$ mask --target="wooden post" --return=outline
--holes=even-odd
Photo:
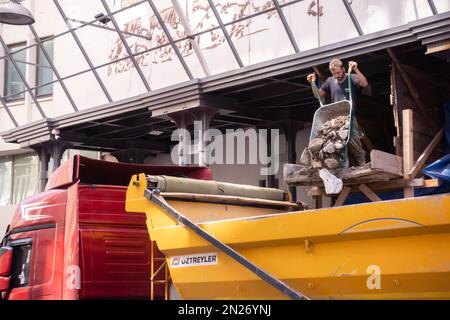
[[[410,171],[408,174],[408,178],[410,179],[414,179],[423,167],[424,167],[425,163],[431,154],[437,146],[441,140],[442,137],[444,133],[445,128],[441,128],[426,148],[418,159],[414,166]]]
[[[351,187],[345,186],[344,185],[343,189],[339,195],[334,205],[335,207],[343,205],[343,204],[347,198],[351,190]]]
[[[315,205],[315,209],[319,209],[322,208],[322,196],[315,196],[313,197],[314,199]]]
[[[414,164],[413,134],[413,111],[410,109],[404,109],[402,113],[403,119],[403,168],[404,178],[408,180],[410,170],[413,168]],[[414,187],[404,187],[404,198],[414,197]]]
[[[374,202],[378,201],[382,201],[366,184],[362,184],[358,186],[358,189],[372,201]]]
[[[423,122],[430,126],[432,129],[432,124],[429,119],[427,115],[429,114],[429,109],[425,105],[418,93],[415,87],[414,83],[405,71],[402,65],[399,61],[396,55],[393,50],[388,48],[387,51],[395,67],[399,71],[400,75],[408,90],[415,102],[423,116]]]

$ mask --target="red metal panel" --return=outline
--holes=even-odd
[[[65,217],[66,190],[52,190],[29,197],[21,202],[21,203],[16,210],[11,223],[11,230],[19,228],[29,227],[51,223],[56,223],[63,224]]]
[[[142,173],[156,175],[165,175],[189,177],[194,177],[198,179],[210,180],[212,178],[210,168],[190,166],[161,166],[119,163],[109,162],[80,157],[79,174],[78,176],[80,183],[87,184],[100,184],[105,185],[128,186],[132,175]]]
[[[55,170],[49,178],[45,188],[45,191],[58,188],[64,186],[69,185],[76,181],[78,176],[79,158],[75,156],[73,159],[69,159],[59,167]]]
[[[12,248],[8,247],[3,247],[5,248],[1,248],[0,257],[0,276],[4,276],[2,277],[8,276],[8,275],[10,271],[12,259]]]
[[[99,161],[77,156],[72,160],[68,161],[53,174],[46,187],[46,192],[25,199],[18,208],[11,223],[11,230],[47,226],[33,231],[24,231],[12,234],[8,240],[30,237],[33,241],[30,265],[30,281],[28,286],[14,289],[10,294],[9,299],[68,299],[91,298],[150,298],[150,241],[146,227],[144,214],[125,212],[125,203],[126,189],[133,174],[141,173],[180,176],[209,180],[212,178],[210,168],[132,165]],[[163,287],[156,290],[156,298],[164,296]]]
[[[33,231],[19,232],[13,234],[9,237],[9,241],[28,238],[32,238],[29,282],[28,286],[14,289],[10,292],[9,299],[62,299],[62,294],[61,289],[63,278],[62,273],[63,265],[62,265],[64,250],[64,225],[67,195],[66,190],[53,190],[25,199],[18,208],[11,224],[11,230],[16,231],[25,228],[39,228]]]
[[[57,228],[53,228],[38,230],[36,232],[36,240],[33,244],[33,250],[36,254],[35,259],[35,268],[32,280],[32,300],[49,300],[62,299],[62,282],[64,279],[64,275],[62,271],[63,267],[63,261],[64,249],[63,245],[64,233],[62,226],[58,226]]]
[[[32,300],[32,283],[31,279],[33,279],[35,270],[36,262],[36,258],[37,252],[33,250],[32,246],[32,251],[30,259],[30,266],[29,277],[30,281],[28,286],[14,288],[7,293],[7,299],[12,300]],[[36,241],[36,231],[29,231],[27,232],[23,232],[11,235],[8,242],[21,239],[32,239],[32,243]]]
[[[81,250],[80,255],[82,274],[82,286],[80,298],[139,298],[148,299],[150,295],[150,241],[145,223],[145,214],[133,214],[125,212],[125,203],[126,187],[102,186],[96,186],[80,186],[79,193],[80,241]],[[161,289],[157,294],[162,297],[164,293]]]
[[[62,288],[62,298],[66,300],[75,300],[79,299],[79,291],[81,283],[78,281],[81,276],[81,273],[79,261],[79,238],[78,203],[78,184],[74,184],[67,189],[67,201],[64,240],[64,255],[63,268],[61,271],[63,275]]]
[[[212,180],[211,168],[190,166],[161,166],[121,163],[111,162],[96,160],[77,155],[67,161],[57,169],[55,171],[48,180],[45,190],[49,190],[67,186],[78,181],[84,184],[97,184],[112,185],[127,186],[132,175],[142,173],[157,175],[163,175],[182,176],[205,180]]]

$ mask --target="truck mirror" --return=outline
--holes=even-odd
[[[12,255],[13,249],[10,247],[1,247],[0,250],[0,292],[6,291],[9,287],[10,276],[12,260]]]

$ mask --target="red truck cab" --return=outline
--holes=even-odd
[[[146,226],[144,213],[125,213],[125,200],[127,187],[133,174],[142,173],[160,175],[182,176],[199,179],[211,180],[211,172],[209,168],[190,167],[138,165],[100,161],[76,156],[57,169],[48,181],[45,192],[27,198],[20,204],[2,241],[0,251],[0,294],[2,299],[150,299],[150,247],[151,243]],[[155,289],[155,298],[164,298],[163,286]]]

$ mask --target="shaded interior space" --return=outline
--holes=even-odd
[[[364,145],[368,151],[375,149],[395,154],[401,155],[401,147],[396,149],[396,137],[401,135],[401,120],[397,116],[403,109],[410,108],[414,109],[419,136],[417,140],[417,155],[425,148],[427,143],[441,127],[443,122],[442,104],[449,99],[450,67],[444,55],[427,55],[425,47],[418,43],[393,48],[391,52],[405,73],[413,83],[415,92],[409,91],[401,74],[387,49],[343,59],[345,65],[350,60],[356,61],[360,70],[368,79],[369,87],[359,92],[356,104],[356,116],[360,126],[365,134]],[[304,70],[297,72],[262,80],[252,84],[223,90],[215,94],[235,98],[239,103],[235,113],[216,119],[212,122],[220,127],[222,121],[231,121],[239,116],[253,125],[267,125],[288,120],[308,126],[312,121],[315,112],[320,105],[314,97],[306,77],[313,70]],[[328,69],[328,65],[324,64],[314,68],[319,74],[321,82],[331,75]],[[425,111],[415,103],[414,94],[423,100]],[[430,126],[420,125],[424,117],[429,118]],[[421,134],[424,138],[419,142]]]
[[[401,156],[401,111],[410,107],[414,111],[415,155],[419,155],[443,124],[442,104],[449,99],[450,67],[447,61],[449,53],[427,54],[427,47],[417,42],[389,49],[377,51],[361,55],[341,58],[346,66],[349,60],[357,61],[360,71],[368,78],[369,86],[360,92],[357,99],[356,117],[365,135],[363,142],[366,152],[375,149]],[[252,82],[207,93],[231,102],[220,105],[220,111],[213,116],[209,127],[217,129],[225,133],[227,129],[250,128],[278,128],[284,134],[287,127],[301,129],[310,126],[315,112],[320,105],[313,95],[305,76],[315,70],[322,82],[331,75],[327,63],[306,69],[271,77],[265,77]],[[95,121],[88,121],[66,126],[58,132],[60,139],[70,143],[76,148],[110,152],[123,162],[141,162],[143,156],[154,155],[161,152],[168,153],[176,141],[171,141],[172,133],[178,127],[169,115],[152,116],[152,111],[141,109]],[[441,145],[435,151],[430,161],[440,156],[444,151]],[[190,124],[186,128],[192,131],[194,126]]]

